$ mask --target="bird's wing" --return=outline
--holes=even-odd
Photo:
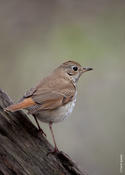
[[[38,93],[34,93],[32,97],[33,101],[39,106],[39,110],[52,110],[64,105],[65,104],[72,100],[73,96],[74,96],[74,92],[72,91],[68,92],[68,96],[64,91],[61,92],[48,90],[48,91],[43,92],[36,94]]]
[[[61,91],[53,91],[49,89],[43,89],[42,91],[36,90],[29,98],[29,96],[22,99],[19,103],[15,104],[13,104],[9,106],[4,110],[13,112],[16,111],[23,109],[27,109],[29,112],[29,113],[33,114],[43,110],[43,111],[48,110],[53,110],[61,106],[62,106],[70,101],[72,101],[75,91],[73,89],[71,90],[65,88],[64,90],[63,87]]]
[[[71,82],[63,77],[61,77],[57,74],[53,75],[55,76],[52,75],[43,79],[36,87],[32,88],[24,94],[23,98],[16,104],[10,106],[5,109],[13,112],[22,109],[26,109],[32,112],[32,111],[37,112],[40,110],[52,110],[64,105],[65,104],[72,100],[74,96],[76,90],[75,87],[72,82]]]
[[[63,83],[60,83],[61,80],[57,80],[59,81],[48,82],[50,83],[48,85],[42,84],[42,82],[35,88],[33,88],[28,92],[25,94],[24,99],[29,98],[30,98],[34,101],[36,105],[35,108],[33,107],[30,108],[31,112],[33,109],[33,112],[38,112],[38,110],[52,110],[57,108],[69,102],[70,100],[71,102],[73,98],[76,90],[73,84],[71,83],[67,83],[67,81],[63,80],[62,79]]]
[[[27,98],[33,95],[33,94],[36,90],[36,86],[35,88],[31,88],[30,90],[27,90],[23,97],[23,98]]]

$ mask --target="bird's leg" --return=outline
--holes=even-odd
[[[51,133],[54,144],[54,150],[48,153],[49,154],[47,155],[52,154],[59,152],[58,147],[57,147],[54,135],[52,127],[52,121],[51,123],[50,121],[49,126]]]
[[[39,131],[42,135],[46,136],[45,132],[44,132],[40,126],[36,116],[34,114],[33,116],[34,118],[38,127]]]

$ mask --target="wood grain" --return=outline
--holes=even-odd
[[[37,129],[31,122],[28,117],[23,111],[19,111],[14,113],[8,113],[3,110],[3,108],[7,107],[8,105],[13,104],[10,98],[1,90],[0,91],[0,175],[87,175],[86,170],[85,172],[81,172],[77,166],[71,159],[69,156],[62,152],[61,152],[57,154],[47,156],[47,154],[52,148],[51,144],[43,136],[38,134],[38,130]]]

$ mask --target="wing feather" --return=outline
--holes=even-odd
[[[37,105],[33,106],[32,106],[28,109],[30,113],[33,113],[44,110],[53,110],[67,103],[73,99],[74,95],[76,90],[75,87],[72,82],[70,83],[66,81],[68,80],[61,79],[59,81],[55,80],[49,81],[44,81],[44,83],[41,82],[36,88],[29,89],[31,90],[29,92],[28,90],[24,96],[24,98],[26,98],[31,97],[35,103]],[[63,81],[63,83],[59,83],[62,81]]]

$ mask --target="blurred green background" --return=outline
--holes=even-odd
[[[119,0],[70,0],[43,0],[39,1],[29,0],[1,0],[0,3],[0,87],[6,91],[15,102],[24,94],[27,89],[33,86],[43,77],[47,75],[57,66],[63,62],[69,60],[74,60],[85,66],[93,67],[95,71],[84,74],[81,78],[79,82],[77,104],[70,118],[54,126],[56,140],[60,149],[68,153],[79,165],[82,169],[86,169],[89,175],[118,175],[120,167],[120,154],[123,154],[123,175],[125,172],[125,87],[125,1]],[[52,141],[49,130],[46,124],[40,123],[47,134],[49,140]],[[31,116],[32,121],[34,121]]]

